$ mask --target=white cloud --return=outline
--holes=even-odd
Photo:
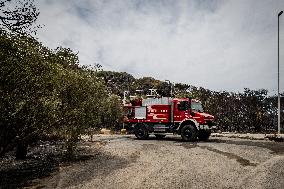
[[[245,86],[253,89],[264,88],[271,90],[277,90],[277,13],[284,8],[284,1],[277,0],[269,1],[176,1],[129,1],[124,0],[102,1],[95,1],[87,0],[77,1],[63,0],[59,1],[53,0],[46,0],[39,3],[39,8],[41,12],[39,22],[46,25],[39,32],[38,38],[51,48],[62,45],[79,52],[81,64],[89,64],[98,63],[102,64],[104,69],[118,71],[126,71],[138,77],[151,76],[162,80],[167,79],[177,82],[181,82],[216,90],[226,90],[241,91]],[[284,44],[284,16],[280,21],[281,29],[281,43]],[[281,54],[281,74],[284,75],[284,56],[282,47]],[[284,81],[283,75],[280,81]]]

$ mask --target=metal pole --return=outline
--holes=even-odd
[[[171,89],[170,94],[172,98],[173,95],[173,86],[172,85],[174,84],[170,83],[170,87]]]
[[[172,82],[171,84],[170,80],[164,80],[169,83],[170,87],[170,97],[172,97]]]
[[[280,70],[279,61],[279,18],[283,12],[284,11],[280,11],[278,14],[278,134],[282,133],[281,132],[280,121],[280,88],[279,73],[279,68]]]
[[[174,94],[174,90],[175,84],[176,83],[172,82],[171,91],[171,96],[172,98]]]

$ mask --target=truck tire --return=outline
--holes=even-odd
[[[155,135],[157,139],[161,139],[165,137],[166,135],[155,134]]]
[[[149,137],[149,133],[147,128],[144,124],[140,124],[136,126],[135,127],[135,131],[134,129],[135,136],[138,138],[136,139],[140,139],[144,140],[148,138]]]
[[[189,141],[191,142],[196,140],[197,138],[197,132],[196,128],[192,125],[186,125],[182,127],[181,132],[181,136],[184,141]]]
[[[203,141],[207,141],[209,138],[211,134],[211,132],[209,131],[201,130],[200,132],[199,130],[199,135],[198,136],[199,140]]]

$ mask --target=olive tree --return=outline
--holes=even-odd
[[[58,80],[57,93],[60,103],[57,116],[56,129],[66,140],[67,155],[71,155],[73,153],[80,135],[85,134],[88,129],[98,127],[101,122],[100,118],[103,107],[103,102],[106,95],[106,87],[100,79],[96,77],[94,71],[78,67],[74,67],[74,65],[78,65],[78,57],[69,49],[59,48],[56,52],[56,56],[59,56],[59,67],[60,71],[58,74]]]
[[[0,35],[0,58],[1,62],[0,73],[0,81],[1,85],[0,89],[1,105],[0,110],[1,108],[1,146],[2,151],[3,153],[12,141],[19,143],[19,147],[26,149],[26,144],[37,136],[39,131],[48,126],[52,120],[51,117],[56,101],[53,89],[52,80],[54,76],[54,65],[50,64],[47,57],[50,55],[50,51],[32,38],[16,34],[9,34],[2,31]],[[18,152],[24,152],[19,154],[19,158],[25,156],[26,150],[20,150]]]

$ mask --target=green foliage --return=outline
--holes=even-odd
[[[170,86],[167,82],[163,82],[159,80],[149,77],[145,77],[137,79],[136,79],[131,75],[125,72],[100,71],[97,74],[98,77],[103,78],[110,94],[115,94],[121,97],[123,97],[124,91],[130,91],[131,94],[135,94],[137,89],[138,90],[142,90],[142,94],[136,94],[139,95],[146,95],[149,93],[149,89],[157,89],[157,91],[160,95],[165,96],[170,96]]]
[[[103,109],[103,105],[102,101],[106,98],[106,89],[101,80],[97,78],[92,70],[76,69],[74,61],[78,59],[76,57],[72,58],[69,54],[66,54],[70,57],[62,57],[61,55],[59,61],[60,65],[59,67],[61,71],[58,74],[58,82],[57,95],[60,100],[60,105],[57,114],[57,121],[55,125],[57,133],[65,137],[67,142],[66,144],[68,152],[72,153],[78,139],[79,135],[84,134],[90,128],[94,128],[99,126],[101,122],[101,117]],[[64,68],[67,63],[68,67]]]
[[[118,97],[113,95],[108,96],[107,89],[95,70],[80,67],[77,55],[70,50],[61,47],[53,51],[45,47],[36,40],[28,36],[1,32],[0,37],[0,58],[1,62],[0,73],[0,95],[1,99],[0,106],[1,113],[0,118],[0,141],[2,154],[16,143],[28,144],[36,140],[41,134],[56,134],[66,139],[66,147],[70,156],[74,150],[80,134],[85,134],[91,128],[96,128],[106,123],[110,127],[119,123],[121,115],[121,105]]]
[[[123,95],[124,91],[128,90],[133,91],[135,90],[133,85],[135,80],[135,78],[131,75],[125,72],[119,72],[103,71],[99,71],[98,73],[97,71],[97,76],[103,79],[106,85],[107,85],[109,95],[110,94],[115,94],[121,97],[123,97]]]
[[[143,95],[149,94],[148,93],[150,88],[151,89],[157,89],[161,82],[161,81],[155,79],[151,77],[141,77],[143,78],[136,79],[133,84],[134,90],[138,89],[143,91],[142,94]]]
[[[49,81],[52,76],[50,72],[52,69],[52,65],[47,62],[44,56],[50,52],[35,40],[26,36],[1,32],[0,37],[0,61],[1,59],[0,78],[1,86],[0,90],[1,102],[1,121],[0,119],[1,127],[1,144],[8,145],[17,135],[22,142],[29,140],[35,136],[37,131],[42,130],[46,122],[50,122],[50,111],[52,100],[52,92]],[[6,149],[2,146],[2,150]]]
[[[115,95],[110,95],[104,102],[102,120],[103,126],[107,128],[113,129],[118,127],[122,120],[121,120],[123,115],[121,98],[119,96]]]
[[[16,2],[15,6],[13,10],[8,9],[9,0],[0,1],[1,14],[0,19],[0,84],[0,155],[2,155],[8,150],[16,145],[18,146],[17,153],[22,158],[26,155],[27,145],[37,140],[43,135],[55,135],[65,139],[66,143],[67,155],[72,155],[76,146],[79,136],[86,133],[92,129],[101,127],[102,123],[111,127],[115,125],[119,124],[121,115],[121,105],[117,96],[111,95],[107,91],[105,84],[97,72],[101,66],[97,64],[93,67],[80,66],[77,54],[68,48],[59,47],[54,51],[47,48],[30,35],[30,31],[34,31],[32,27],[37,19],[39,12],[35,6],[33,0],[24,0]],[[124,76],[129,77],[130,81],[131,79],[125,72]]]

